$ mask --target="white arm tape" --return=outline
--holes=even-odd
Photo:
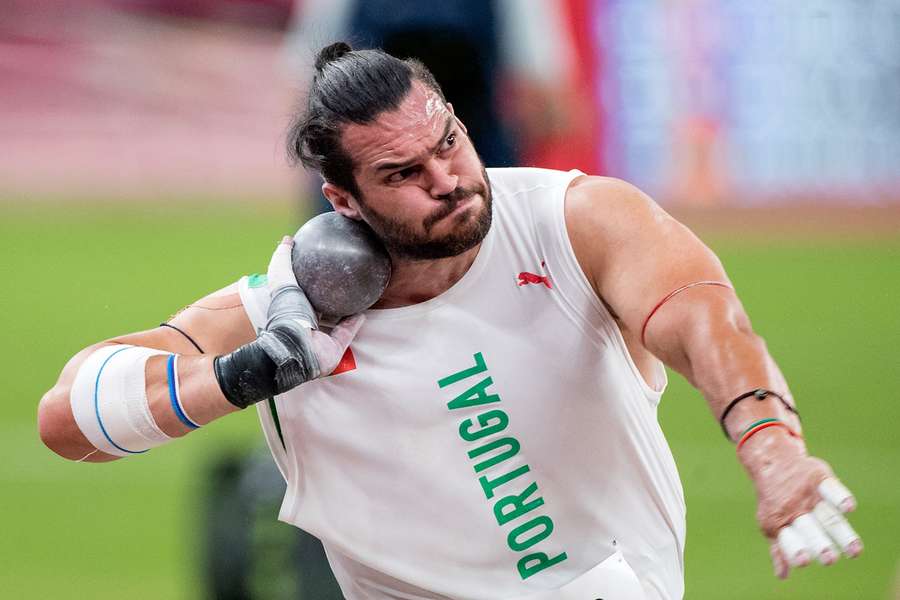
[[[149,357],[168,353],[148,348],[126,345],[110,345],[96,350],[80,365],[70,393],[70,404],[76,424],[91,444],[104,453],[117,456],[126,456],[145,452],[149,449],[167,442],[172,439],[160,429],[151,414],[146,393],[145,364]]]

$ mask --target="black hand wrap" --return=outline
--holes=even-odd
[[[229,402],[241,408],[289,390],[320,375],[320,369],[311,344],[311,329],[316,327],[315,314],[302,290],[296,286],[289,286],[278,289],[273,293],[268,312],[269,319],[266,327],[255,340],[227,355],[216,357],[214,361],[214,372],[223,394]]]

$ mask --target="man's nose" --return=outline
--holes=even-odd
[[[449,161],[442,161],[436,158],[432,158],[425,164],[425,168],[428,174],[430,186],[429,191],[432,197],[444,196],[452,192],[457,188],[458,180],[458,176],[450,173],[449,169],[450,165]]]

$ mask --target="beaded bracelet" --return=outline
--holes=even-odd
[[[739,438],[736,450],[740,449],[748,439],[758,432],[770,427],[784,427],[792,437],[796,437],[802,439],[801,435],[793,430],[789,426],[779,419],[775,418],[765,418],[755,422],[746,428]]]

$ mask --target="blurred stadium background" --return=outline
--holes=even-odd
[[[275,521],[278,492],[249,465],[265,464],[254,411],[245,411],[145,457],[106,465],[69,464],[42,447],[35,426],[36,404],[72,353],[98,339],[154,326],[193,299],[266,265],[273,243],[315,211],[314,184],[286,166],[282,137],[309,71],[312,49],[339,34],[351,2],[271,0],[0,0],[0,261],[4,283],[0,304],[5,408],[0,427],[0,598],[213,598],[208,578],[212,545],[246,553],[245,598],[319,598],[291,546],[296,531]],[[895,0],[776,0],[758,3],[729,0],[506,0],[493,5],[497,24],[499,109],[519,163],[617,176],[636,183],[696,230],[721,256],[761,333],[786,373],[803,410],[810,450],[828,459],[859,498],[860,511],[852,520],[868,546],[860,560],[804,570],[782,583],[772,577],[765,544],[755,529],[753,492],[697,393],[674,374],[660,414],[682,472],[688,502],[687,598],[900,599],[900,435],[900,350],[900,3]],[[236,539],[210,540],[210,530],[239,530]]]

